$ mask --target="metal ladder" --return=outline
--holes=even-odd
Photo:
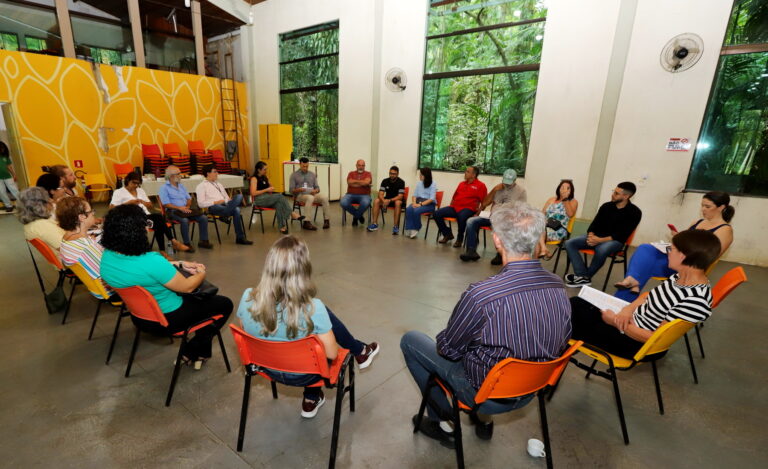
[[[235,82],[233,76],[233,60],[231,52],[224,55],[224,69],[221,77],[219,81],[220,85],[220,93],[222,120],[222,126],[221,131],[224,144],[224,153],[228,156],[231,151],[228,151],[230,144],[227,142],[235,142],[234,156],[228,160],[235,162],[236,168],[242,168],[240,157],[240,115],[239,102],[235,88]]]

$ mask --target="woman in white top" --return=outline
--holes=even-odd
[[[25,239],[30,240],[35,238],[39,238],[48,245],[58,254],[61,242],[65,232],[52,217],[53,209],[53,202],[46,190],[41,187],[31,187],[22,191],[17,202],[17,216],[24,226]]]
[[[167,223],[165,218],[162,214],[149,212],[154,207],[145,191],[141,188],[142,178],[137,172],[132,172],[127,174],[124,180],[124,187],[116,190],[113,194],[110,204],[110,209],[120,205],[128,204],[139,205],[152,223],[152,228],[155,232],[159,247],[162,253],[165,245],[165,236],[169,238],[175,251],[188,251],[189,247],[175,239],[173,232]]]

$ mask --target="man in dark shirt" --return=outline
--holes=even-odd
[[[385,212],[388,207],[394,207],[394,224],[392,232],[393,236],[399,234],[399,226],[402,204],[408,202],[404,200],[405,184],[403,180],[399,177],[399,168],[396,166],[392,166],[389,171],[389,177],[382,180],[379,190],[377,199],[374,202],[371,224],[367,228],[368,231],[374,231],[378,229],[378,219],[379,211]],[[382,218],[384,217],[384,213],[382,213]]]
[[[556,276],[544,270],[533,254],[546,225],[543,213],[524,202],[498,207],[491,216],[494,245],[501,254],[504,266],[499,274],[469,286],[462,295],[448,322],[447,328],[438,334],[436,342],[422,332],[413,331],[406,333],[401,340],[401,348],[408,368],[419,388],[423,390],[431,373],[436,373],[439,378],[451,386],[460,400],[471,407],[474,403],[474,396],[492,367],[502,360],[510,357],[532,361],[548,361],[560,356],[566,347],[571,333],[571,309],[562,281]],[[419,431],[449,447],[453,446],[452,430],[448,425],[452,408],[440,387],[435,387],[430,395],[427,418],[423,419]],[[493,425],[487,415],[504,412],[524,406],[532,399],[532,395],[512,399],[487,401],[480,406],[478,414],[471,414],[479,438],[491,439]]]
[[[574,273],[566,275],[566,287],[576,287],[591,284],[591,278],[602,266],[608,256],[620,250],[641,221],[642,213],[638,207],[631,203],[630,198],[636,193],[636,186],[631,182],[621,182],[614,190],[610,201],[603,204],[599,209],[588,229],[588,234],[566,240],[565,246],[570,261],[574,268]],[[580,249],[593,249],[595,253],[589,266],[585,265]]]

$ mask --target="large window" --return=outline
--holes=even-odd
[[[429,5],[419,155],[419,165],[446,171],[463,171],[467,165],[479,165],[484,173],[501,174],[505,169],[514,168],[522,175],[525,169],[544,32],[546,9],[542,0],[431,0]]]
[[[280,35],[280,76],[281,122],[293,125],[294,153],[296,157],[306,157],[313,161],[328,162],[338,162],[338,75],[339,23],[333,22]]]
[[[18,51],[19,49],[18,37],[15,33],[0,32],[0,48],[5,50],[14,51]]]
[[[764,0],[735,0],[710,97],[686,187],[689,190],[720,190],[738,194],[768,196],[768,8]]]

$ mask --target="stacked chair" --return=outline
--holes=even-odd
[[[213,164],[213,157],[210,151],[205,148],[202,141],[188,141],[188,149],[192,164],[193,173],[197,174],[200,173],[203,167],[209,164]]]
[[[170,164],[178,166],[182,174],[192,174],[192,166],[190,156],[181,153],[178,143],[163,143],[163,150],[166,158],[170,159]]]
[[[162,155],[158,144],[153,144],[147,145],[142,143],[142,154],[144,161],[144,173],[151,173],[157,175],[163,175],[167,167],[170,163],[168,159]]]

